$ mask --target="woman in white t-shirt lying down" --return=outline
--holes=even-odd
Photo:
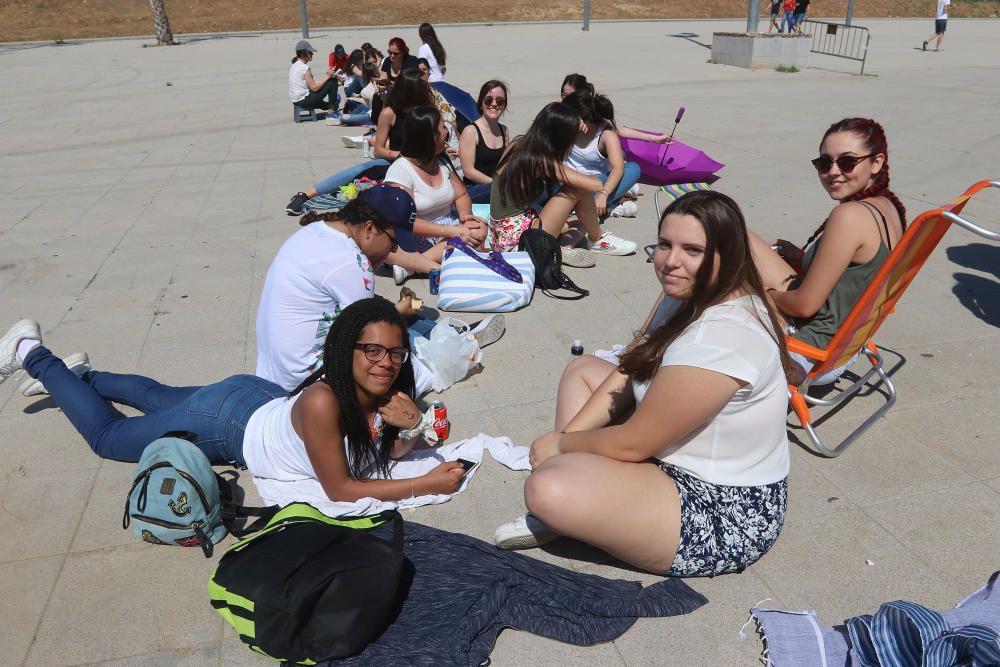
[[[363,299],[346,307],[333,322],[325,339],[323,364],[290,393],[264,378],[240,374],[207,386],[170,387],[144,376],[88,371],[79,378],[42,344],[39,323],[21,319],[0,340],[0,384],[22,366],[30,376],[43,382],[55,402],[99,457],[136,463],[147,445],[169,431],[185,431],[194,435],[193,441],[213,464],[247,468],[255,476],[279,480],[317,479],[331,501],[353,501],[366,497],[393,501],[418,495],[452,493],[459,487],[465,468],[456,461],[444,461],[425,475],[411,479],[371,479],[376,472],[388,478],[391,462],[409,452],[424,422],[414,402],[414,379],[406,324],[397,310],[387,300]],[[143,411],[142,416],[126,417],[108,405],[111,401]]]
[[[533,471],[525,483],[525,501],[530,514],[497,529],[496,542],[502,548],[527,548],[563,535],[596,545],[627,563],[652,572],[681,576],[715,575],[742,570],[771,549],[782,527],[786,501],[789,460],[785,426],[787,406],[786,371],[788,360],[777,315],[768,302],[752,258],[745,221],[735,201],[718,192],[699,191],[680,198],[664,211],[653,262],[663,295],[639,340],[621,357],[619,366],[592,358],[568,369],[560,383],[556,428],[533,441],[531,455]],[[568,418],[568,406],[583,405]]]

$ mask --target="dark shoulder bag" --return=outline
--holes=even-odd
[[[589,291],[579,287],[568,277],[562,272],[562,258],[561,249],[557,239],[539,227],[523,230],[518,245],[519,250],[526,251],[535,267],[536,284],[546,296],[566,300],[577,300],[589,295]],[[576,294],[572,296],[557,295],[550,291],[557,289],[564,289]]]

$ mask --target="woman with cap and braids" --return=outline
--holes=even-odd
[[[774,304],[788,318],[790,336],[819,348],[826,346],[901,237],[906,225],[906,210],[890,188],[888,147],[883,127],[873,119],[847,118],[831,125],[820,143],[820,156],[812,160],[822,186],[837,205],[801,248],[785,240],[768,243],[753,235],[755,261]],[[792,357],[806,374],[814,364],[811,359],[792,353]],[[849,365],[816,379],[817,384],[833,382]]]
[[[334,68],[330,68],[325,77],[319,80],[314,79],[309,65],[316,51],[307,40],[301,40],[295,45],[296,55],[292,60],[289,72],[289,97],[294,105],[304,109],[325,109],[331,115],[336,113],[338,96],[337,91],[339,82]]]
[[[324,363],[290,393],[268,380],[249,375],[237,375],[208,386],[170,387],[143,376],[89,371],[78,377],[42,343],[39,324],[31,319],[18,322],[0,340],[0,383],[22,366],[30,376],[43,381],[55,402],[99,457],[136,463],[147,445],[167,432],[184,431],[194,434],[194,442],[214,464],[248,468],[254,476],[282,480],[317,479],[331,501],[353,501],[367,496],[392,501],[428,493],[451,493],[458,489],[464,470],[460,462],[444,462],[422,477],[402,480],[370,479],[372,475],[388,476],[390,459],[406,455],[414,442],[399,439],[400,431],[418,425],[422,419],[413,401],[414,381],[405,321],[393,305],[381,299],[364,299],[345,308],[331,326],[324,345]],[[129,406],[146,414],[127,418],[110,406],[109,401]]]

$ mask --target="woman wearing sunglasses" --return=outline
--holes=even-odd
[[[473,203],[489,203],[491,186],[498,164],[508,144],[508,128],[499,121],[507,108],[509,93],[506,84],[498,80],[491,80],[484,83],[479,93],[477,104],[480,117],[462,131],[459,146],[459,154],[465,183]]]
[[[382,62],[380,66],[381,78],[386,79],[392,83],[405,69],[418,69],[417,58],[411,54],[404,40],[399,37],[394,37],[389,41],[387,51],[387,56]]]
[[[899,240],[906,226],[906,211],[900,200],[890,189],[888,147],[883,127],[873,120],[864,118],[848,118],[833,124],[822,137],[819,157],[812,160],[822,186],[837,205],[801,248],[783,239],[768,244],[753,236],[755,261],[774,304],[788,319],[790,336],[821,349],[826,346]],[[791,354],[806,374],[815,362],[801,355]],[[849,365],[817,379],[817,383],[833,382]]]
[[[397,284],[402,284],[412,273],[425,273],[440,267],[446,240],[457,236],[474,248],[481,245],[487,234],[486,222],[472,215],[471,208],[472,203],[465,188],[445,154],[448,130],[438,109],[432,105],[411,109],[404,124],[404,141],[399,158],[389,167],[384,182],[400,187],[412,196],[416,206],[416,217],[412,232],[404,231],[399,234],[398,241],[403,252],[395,253],[388,261],[394,265],[394,274]],[[453,207],[458,215],[453,215]]]
[[[400,439],[400,431],[418,425],[421,416],[413,401],[414,379],[405,322],[393,305],[381,299],[364,299],[345,308],[335,319],[325,339],[322,364],[289,394],[284,388],[257,376],[237,375],[208,386],[170,387],[143,376],[90,371],[77,378],[42,342],[39,323],[21,319],[0,341],[0,383],[22,366],[32,378],[43,381],[53,399],[99,457],[136,463],[147,445],[167,432],[184,431],[194,434],[194,442],[213,464],[247,468],[256,476],[280,480],[318,479],[331,501],[353,501],[367,496],[392,501],[428,493],[453,493],[459,485],[464,469],[458,462],[444,462],[429,473],[411,480],[371,479],[375,474],[388,478],[390,461],[407,453],[414,442]],[[143,411],[143,416],[125,417],[109,405],[110,401]]]

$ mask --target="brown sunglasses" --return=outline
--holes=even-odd
[[[843,155],[835,159],[825,154],[811,160],[818,173],[823,174],[829,173],[835,163],[840,171],[845,174],[851,173],[859,163],[866,159],[875,157],[879,153],[874,153],[862,156]]]

